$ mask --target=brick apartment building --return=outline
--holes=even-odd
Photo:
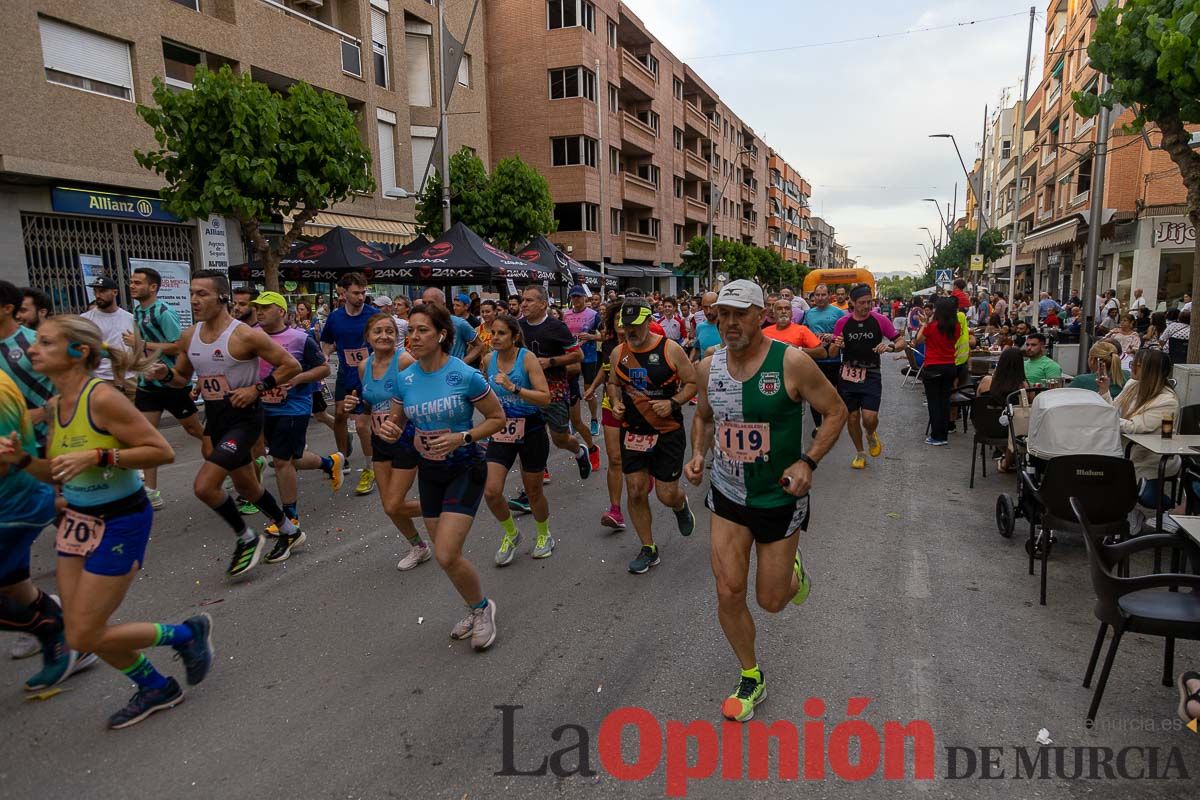
[[[666,49],[638,17],[617,0],[505,0],[503,11],[487,17],[490,161],[517,154],[548,178],[559,228],[552,240],[582,262],[611,264],[610,272],[670,291],[695,284],[675,273],[689,239],[704,235],[711,218],[715,238],[775,247],[791,261],[805,262],[809,185],[740,118],[695,71]]]
[[[416,188],[428,162],[438,122],[437,9],[427,0],[9,0],[0,19],[0,34],[7,46],[0,98],[9,110],[0,126],[0,278],[53,290],[57,307],[79,309],[86,301],[81,288],[80,256],[89,257],[120,281],[128,277],[130,258],[186,262],[191,269],[242,262],[245,257],[238,225],[233,219],[179,220],[166,213],[156,198],[160,180],[137,165],[132,151],[155,147],[150,128],[136,115],[135,104],[151,102],[153,77],[185,91],[198,64],[216,68],[225,63],[281,91],[298,79],[342,96],[361,119],[360,134],[372,151],[376,191],[324,211],[305,231],[316,236],[340,224],[367,241],[402,243],[412,237],[413,201],[384,196],[393,187]],[[488,160],[486,60],[483,56],[484,28],[492,4],[482,3],[466,48],[452,102],[451,147],[470,146]],[[466,29],[469,3],[447,5],[447,26],[461,39]]]

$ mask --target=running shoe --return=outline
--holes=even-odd
[[[472,609],[473,625],[471,632],[471,640],[473,649],[477,651],[485,650],[493,644],[497,634],[495,623],[496,603],[488,598],[486,607],[476,609]]]
[[[352,471],[349,461],[349,453],[343,458],[342,464],[341,471],[343,475],[348,474]]]
[[[343,477],[345,473],[349,471],[345,457],[339,452],[333,452],[329,457],[333,463],[332,467],[329,473],[331,488],[333,492],[339,491],[343,483]]]
[[[254,463],[258,480],[261,485],[262,482],[262,477],[265,471],[267,465],[266,458],[262,456],[254,458]]]
[[[264,532],[268,535],[274,537],[279,536],[279,529],[277,524],[273,522],[264,523]],[[290,518],[293,525],[299,528],[299,520],[295,517]]]
[[[26,691],[40,691],[57,685],[73,675],[83,671],[97,663],[97,655],[90,653],[81,653],[67,648],[64,634],[59,634],[55,643],[43,649],[43,668],[24,683]]]
[[[549,484],[551,481],[551,477],[547,467],[543,474],[543,485]]]
[[[454,626],[450,634],[451,638],[457,640],[462,640],[470,637],[474,628],[475,618],[474,610],[469,609],[467,615]]]
[[[15,641],[10,649],[10,657],[13,659],[22,659],[30,657],[41,652],[42,648],[40,641],[35,637],[25,634],[21,634],[17,636]]]
[[[294,549],[306,544],[306,535],[298,528],[296,533],[290,536],[281,534],[276,537],[275,545],[270,552],[264,559],[266,563],[274,564],[288,560]]]
[[[172,646],[185,666],[187,685],[196,685],[203,681],[211,667],[215,653],[212,643],[212,619],[209,614],[203,613],[186,619],[183,624],[191,629],[193,637],[189,642]]]
[[[160,490],[154,489],[146,489],[146,496],[152,508],[158,510],[163,508],[165,504],[162,498]]]
[[[738,688],[723,702],[722,709],[723,716],[731,721],[744,722],[754,718],[754,708],[765,699],[765,677],[760,669],[758,678],[741,674]]]
[[[266,538],[257,534],[252,542],[244,542],[241,538],[236,539],[235,548],[227,572],[228,577],[236,577],[246,573],[257,565],[265,548]]]
[[[593,437],[597,437],[600,436],[600,424],[598,420],[593,419],[590,424],[590,432]]]
[[[585,480],[589,477],[592,471],[591,460],[589,453],[585,450],[583,453],[575,456],[579,471],[580,478]]]
[[[173,677],[168,677],[166,686],[160,689],[144,689],[137,692],[125,707],[111,716],[108,724],[110,729],[122,729],[137,724],[155,712],[172,708],[184,700],[184,692]]]
[[[925,444],[933,446],[944,446],[948,445],[948,440],[938,440],[931,437],[926,437]]]
[[[634,574],[642,574],[648,572],[651,567],[656,566],[660,564],[660,558],[657,549],[649,546],[643,546],[638,555],[628,566],[629,571]]]
[[[591,471],[599,471],[601,464],[600,446],[594,445],[589,450],[589,460]]]
[[[537,540],[531,554],[534,559],[542,559],[551,556],[556,543],[552,535],[548,533],[544,536],[538,536]]]
[[[408,571],[429,560],[433,557],[432,547],[422,541],[420,544],[411,547],[409,553],[404,556],[397,564],[397,569],[401,571]]]
[[[523,489],[517,496],[508,500],[508,506],[510,510],[526,514],[531,513],[531,508],[527,494]]]
[[[239,513],[244,516],[258,515],[259,509],[256,505],[240,495],[238,495],[235,500]]]
[[[869,453],[871,457],[879,457],[883,450],[883,446],[877,432],[874,432],[868,437]]]
[[[866,463],[865,458],[861,455],[856,455],[852,460],[851,465],[852,469],[856,469],[858,470],[865,469]]]
[[[694,532],[695,526],[695,517],[685,496],[685,502],[682,509],[672,511],[675,515],[680,534],[684,536],[689,536]]]
[[[508,565],[514,559],[516,552],[516,548],[522,539],[519,530],[514,537],[510,537],[506,532],[502,537],[502,541],[499,548],[496,553],[494,559],[495,565],[499,567]]]
[[[359,481],[355,490],[356,496],[364,496],[373,492],[375,485],[375,478],[373,470],[365,467],[361,472]]]
[[[790,603],[798,606],[803,604],[808,599],[811,589],[811,581],[803,567],[801,554],[798,549],[795,557],[794,564],[794,572],[798,579],[798,588]]]
[[[605,527],[620,531],[625,529],[626,525],[623,515],[619,507],[614,507],[601,516],[601,525]]]

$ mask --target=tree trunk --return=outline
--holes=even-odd
[[[1162,145],[1179,169],[1187,191],[1188,219],[1200,233],[1200,154],[1191,148],[1190,135],[1179,116],[1173,116],[1155,120],[1163,132]],[[1200,363],[1200,314],[1194,311],[1191,316],[1191,328],[1187,363]],[[1200,296],[1200,236],[1198,234],[1193,252],[1193,270],[1191,296],[1195,299]]]
[[[288,253],[292,245],[300,236],[304,226],[318,215],[320,209],[306,209],[296,214],[289,229],[282,238],[278,246],[272,248],[267,238],[262,234],[259,221],[254,218],[243,218],[239,220],[244,232],[253,241],[255,254],[264,271],[264,286],[267,291],[280,292],[279,263]]]

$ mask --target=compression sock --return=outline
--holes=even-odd
[[[246,540],[248,530],[242,516],[238,510],[237,504],[227,493],[225,499],[213,509],[230,527],[237,536],[245,541],[253,540],[253,536]]]
[[[411,546],[418,547],[425,546],[425,545],[418,532],[411,537],[405,537]]]
[[[294,502],[292,503],[283,503],[282,508],[284,513],[288,519],[298,519],[298,508],[297,510],[298,503]]]
[[[192,628],[184,624],[164,624],[156,623],[157,637],[154,646],[171,646],[184,644],[194,639]]]
[[[505,534],[509,538],[515,538],[518,534],[517,528],[511,514],[507,519],[500,522],[502,528]]]
[[[549,524],[548,519],[543,521],[536,521],[535,519],[536,532],[539,539],[549,535]]]
[[[284,512],[274,497],[268,490],[264,489],[262,495],[254,504],[272,521],[277,525],[280,535],[291,536],[298,532],[290,517],[285,516]]]
[[[322,456],[321,459],[320,469],[328,475],[332,475],[333,463],[333,459],[327,456]]]
[[[156,670],[144,654],[139,653],[137,660],[131,665],[120,670],[136,683],[140,690],[154,690],[161,689],[167,686],[167,678]]]

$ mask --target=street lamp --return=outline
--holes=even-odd
[[[939,250],[938,246],[936,242],[932,236],[932,232],[927,226],[922,226],[918,229],[923,230],[927,233],[929,238],[935,254]]]
[[[394,187],[387,189],[384,193],[385,197],[396,199],[404,199],[416,197],[416,194],[402,187]]]
[[[951,237],[953,233],[950,224],[947,220],[938,200],[931,198],[924,198],[923,201],[933,203],[937,209],[939,214],[939,217],[942,221],[947,234],[947,240]]]

